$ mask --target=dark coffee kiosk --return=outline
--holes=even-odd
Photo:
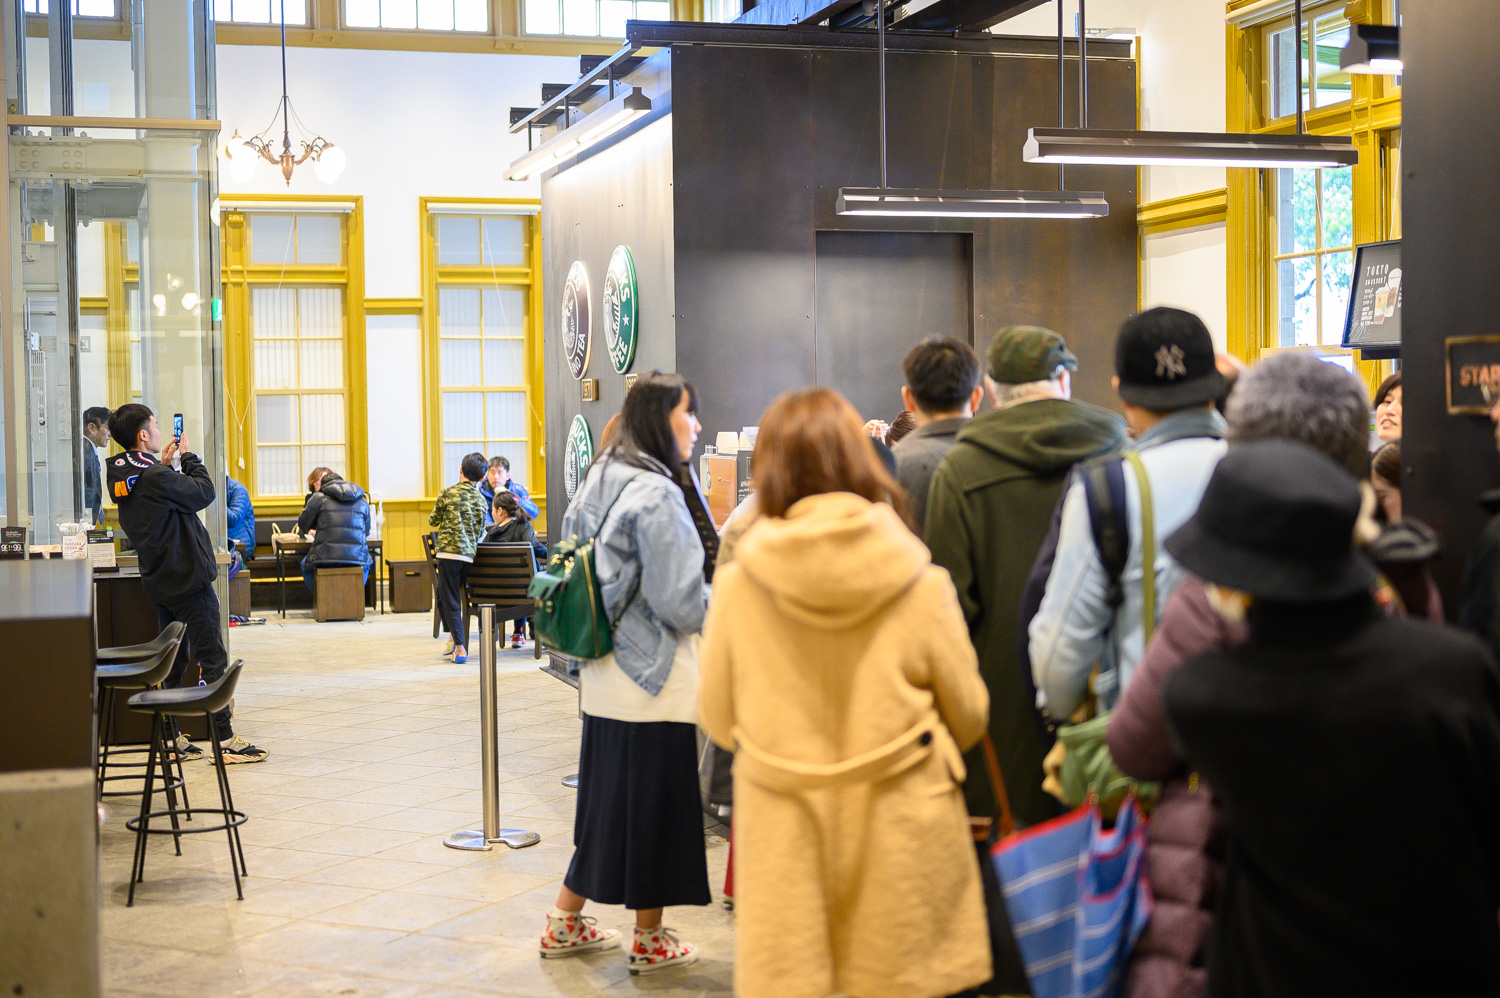
[[[679,371],[699,389],[705,444],[718,432],[753,425],[778,392],[819,382],[839,389],[867,417],[891,418],[901,410],[899,361],[912,344],[929,335],[957,335],[983,350],[996,329],[1011,323],[1043,324],[1064,333],[1082,361],[1074,383],[1079,397],[1110,405],[1113,334],[1137,304],[1136,172],[1116,167],[1069,167],[1066,189],[1104,192],[1110,214],[1095,219],[855,217],[835,210],[840,187],[876,187],[880,178],[877,39],[872,20],[858,4],[778,3],[756,7],[735,24],[629,23],[625,48],[537,109],[512,109],[512,119],[540,145],[570,124],[586,133],[594,113],[634,93],[638,117],[612,136],[555,165],[542,176],[547,413],[549,513],[559,518],[566,509],[565,456],[588,451],[574,417],[582,416],[592,441],[623,402],[628,377],[659,369]],[[952,190],[1052,190],[1060,171],[1022,161],[1028,127],[1059,123],[1057,39],[1003,37],[977,30],[1036,4],[991,0],[986,4],[937,4],[894,22],[886,33],[890,186]],[[1092,127],[1133,128],[1136,123],[1136,71],[1128,42],[1089,42],[1087,86]],[[618,316],[627,283],[637,310],[633,346],[612,357],[605,326]],[[1069,39],[1065,96],[1070,126],[1078,123],[1078,49]]]

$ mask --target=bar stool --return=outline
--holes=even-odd
[[[111,761],[111,755],[134,755],[148,752],[149,748],[114,748],[116,690],[135,692],[159,686],[169,676],[185,632],[184,624],[175,621],[168,624],[154,641],[137,645],[109,647],[100,650],[96,657],[96,680],[101,692],[100,748],[96,766],[96,791],[99,797],[132,796],[136,791],[105,791],[105,785],[108,781],[137,779],[134,774],[109,775],[108,770],[113,767],[137,768],[138,763]],[[169,753],[164,739],[162,745],[164,790],[182,790],[184,807],[188,804],[180,757],[175,750]],[[175,758],[176,778],[172,778],[168,767]],[[154,772],[148,770],[147,777],[154,779]],[[175,794],[168,802],[175,805]]]
[[[241,877],[247,875],[243,849],[238,828],[248,817],[234,808],[220,740],[212,715],[226,708],[234,694],[243,664],[243,660],[235,660],[218,680],[206,686],[148,690],[132,696],[127,703],[130,709],[152,715],[152,736],[148,769],[153,766],[167,716],[203,715],[207,718],[213,753],[211,763],[216,771],[221,801],[221,808],[185,808],[181,811],[190,818],[194,813],[220,815],[224,823],[180,830],[175,827],[177,811],[171,809],[172,791],[168,789],[169,811],[151,811],[153,781],[146,781],[139,816],[127,822],[125,826],[137,834],[127,906],[133,906],[134,885],[143,881],[147,842],[149,834],[191,834],[224,830],[228,841],[238,900],[243,900]],[[174,829],[154,829],[150,827],[151,819],[171,815]]]

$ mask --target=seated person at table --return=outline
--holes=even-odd
[[[108,459],[107,486],[118,508],[121,526],[139,556],[139,571],[145,596],[156,605],[159,627],[178,620],[185,626],[185,636],[165,686],[178,687],[192,661],[197,661],[202,681],[213,684],[227,671],[228,659],[220,628],[220,605],[213,586],[218,572],[212,540],[197,514],[214,503],[215,487],[201,459],[190,452],[186,436],[164,441],[155,416],[148,407],[131,402],[110,416],[109,431],[124,452]],[[262,762],[268,753],[233,733],[230,707],[212,715],[225,764]],[[191,761],[204,755],[169,721],[168,733],[180,758]]]
[[[296,525],[296,532],[312,539],[313,545],[302,561],[302,575],[309,591],[314,591],[315,572],[318,568],[356,566],[363,567],[364,580],[368,582],[372,561],[367,541],[370,527],[370,508],[364,492],[357,484],[343,480],[340,475],[330,470],[323,474],[316,490],[310,496]]]
[[[535,559],[538,565],[546,561],[546,547],[537,537],[530,521],[515,495],[501,490],[493,497],[492,508],[493,525],[489,527],[483,539],[483,543],[527,543],[532,546]],[[522,621],[517,619],[511,641],[511,648],[519,648],[524,645],[525,639]]]
[[[486,503],[485,518],[486,527],[494,522],[492,514],[492,504],[497,494],[508,491],[517,497],[520,506],[529,520],[535,520],[539,515],[538,507],[531,499],[526,488],[511,478],[509,460],[503,456],[495,456],[489,460],[489,467],[485,476],[480,482],[478,488]]]

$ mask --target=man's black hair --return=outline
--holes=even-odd
[[[489,464],[488,460],[482,453],[474,452],[465,456],[461,462],[461,472],[464,478],[471,482],[478,482],[486,475]]]
[[[981,374],[979,358],[967,343],[950,337],[935,337],[922,340],[908,352],[902,362],[903,375],[915,401],[924,411],[936,413],[951,412],[960,409],[978,386]]]
[[[112,411],[106,407],[96,406],[85,409],[82,415],[82,425],[86,427],[92,424],[97,424],[108,427]]]
[[[508,458],[502,455],[497,455],[489,460],[488,464],[489,468],[501,467],[508,472],[512,469]]]
[[[697,394],[691,383],[678,374],[654,371],[640,379],[628,392],[621,411],[619,436],[610,449],[610,456],[639,467],[649,467],[643,459],[649,456],[674,472],[683,463],[676,438],[671,426],[670,414],[688,393],[688,412],[697,413]]]
[[[137,446],[137,439],[141,431],[149,422],[153,416],[152,410],[143,404],[130,403],[120,407],[110,415],[108,428],[112,437],[123,450],[134,450]]]

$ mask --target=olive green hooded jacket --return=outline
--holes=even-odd
[[[1119,449],[1125,443],[1124,420],[1107,410],[1079,401],[1044,398],[1020,402],[976,417],[962,429],[934,475],[926,511],[925,536],[935,564],[949,570],[991,695],[990,727],[1017,822],[1024,826],[1056,816],[1058,803],[1041,790],[1043,758],[1051,742],[1035,710],[1035,691],[1019,656],[1023,632],[1018,607],[1027,578],[1046,535],[1069,474],[1075,463]],[[995,806],[980,756],[970,753],[966,794],[972,815],[991,815]]]

